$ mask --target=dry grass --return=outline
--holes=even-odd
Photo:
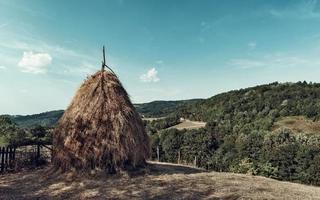
[[[179,130],[188,129],[199,129],[205,127],[206,123],[204,122],[194,121],[186,120],[182,120],[181,123],[178,124],[167,129],[169,129],[174,128]]]
[[[48,176],[45,169],[34,171],[28,171],[15,174],[9,174],[0,176],[0,199],[4,200],[9,199],[72,199],[76,200],[87,199],[223,199],[227,200],[238,199],[286,199],[290,200],[301,199],[320,199],[320,188],[292,183],[278,181],[266,178],[246,175],[226,173],[208,172],[198,169],[183,166],[168,164],[151,163],[146,173],[139,175],[123,175],[88,177],[81,177],[70,174],[65,174],[56,176],[52,175]]]
[[[84,82],[78,90],[71,103],[60,120],[53,134],[53,145],[54,149],[53,156],[53,162],[56,170],[65,171],[69,170],[84,171],[90,171],[93,169],[102,170],[108,173],[114,173],[124,169],[128,169],[144,166],[150,152],[149,139],[146,133],[142,120],[131,102],[127,93],[118,78],[114,73],[107,71],[99,71]]]
[[[274,130],[285,127],[290,129],[294,132],[299,133],[320,133],[320,122],[318,121],[315,122],[302,116],[292,116],[288,117],[284,117],[273,124],[272,130]]]

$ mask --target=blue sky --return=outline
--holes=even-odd
[[[58,0],[53,1],[45,0],[0,0],[0,114],[29,114],[58,109],[65,109],[77,89],[86,77],[100,68],[101,59],[101,47],[105,44],[107,48],[107,62],[118,75],[135,103],[157,100],[171,100],[209,97],[222,92],[277,81],[283,82],[304,80],[320,83],[320,3],[316,0],[287,1],[269,0],[224,1],[204,0],[199,1],[147,0],[96,0],[90,1],[70,0],[66,1]]]

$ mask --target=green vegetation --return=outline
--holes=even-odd
[[[64,111],[62,110],[57,110],[59,111],[54,111],[46,112],[38,114],[22,116],[9,116],[13,122],[17,124],[19,127],[24,128],[32,128],[38,126],[50,127],[54,127],[57,122],[63,114]]]
[[[185,106],[191,103],[198,101],[197,98],[193,100],[173,101],[156,101],[148,103],[138,104],[134,105],[139,113],[145,117],[163,117],[173,113],[180,108]],[[19,115],[15,116],[3,115],[9,117],[10,117],[13,122],[22,128],[32,128],[38,126],[50,127],[54,127],[64,112],[63,110],[58,110],[56,111],[51,111],[38,114],[30,115],[24,115],[26,116]]]
[[[282,84],[274,83],[220,94],[206,100],[200,100],[180,108],[175,114],[188,119],[208,122],[206,128],[197,130],[164,130],[151,134],[153,151],[159,146],[162,161],[192,163],[196,160],[198,166],[219,171],[224,171],[262,175],[278,179],[320,185],[320,135],[316,128],[313,133],[297,132],[280,126],[274,131],[274,123],[288,116],[304,116],[307,122],[313,121],[317,124],[320,116],[320,84],[299,82]],[[153,152],[154,157],[157,152]]]
[[[282,84],[274,83],[220,94],[204,100],[177,101],[169,102],[160,101],[135,105],[138,111],[146,117],[167,117],[152,121],[145,121],[147,131],[151,138],[152,158],[157,159],[157,147],[159,147],[161,161],[172,162],[178,162],[190,164],[196,162],[199,167],[220,171],[255,174],[284,180],[320,185],[320,84],[303,82]],[[23,129],[19,127],[34,127],[39,124],[50,124],[49,127],[54,125],[64,111],[53,111],[37,115],[5,117],[0,118],[0,124],[7,124],[4,126],[0,125],[0,142],[11,143],[6,134],[14,141],[23,138],[31,138],[34,142],[37,131],[32,135],[31,128]],[[179,130],[167,128],[179,123],[180,117],[191,120],[208,122],[206,127],[196,130]],[[50,134],[48,132],[42,139],[50,143]],[[51,123],[46,123],[47,119]]]
[[[170,127],[174,126],[180,123],[180,118],[176,115],[170,115],[170,116],[163,118],[158,119],[150,121],[143,121],[145,122],[146,130],[149,134],[149,135],[157,132],[161,130],[166,129]]]
[[[135,106],[138,112],[145,117],[163,117],[173,113],[177,111],[177,109],[184,107],[187,105],[191,104],[200,100],[201,99],[192,99],[192,100],[172,101],[155,101],[148,103],[139,104],[135,104]]]
[[[39,144],[50,144],[52,141],[51,133],[49,129],[41,126],[37,126],[33,128],[29,129],[25,129],[21,128],[10,119],[10,117],[6,116],[0,116],[0,146],[5,146],[9,145],[14,146],[26,145]]]

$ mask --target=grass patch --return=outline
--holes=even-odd
[[[275,130],[281,128],[287,128],[292,130],[293,132],[298,133],[309,133],[311,134],[316,133],[320,133],[320,121],[314,121],[303,116],[291,116],[287,117],[284,117],[275,122],[272,128],[272,130]]]

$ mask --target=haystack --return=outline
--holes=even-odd
[[[53,140],[53,161],[54,167],[64,171],[70,170],[83,171],[90,171],[94,169],[104,170],[107,173],[114,173],[123,170],[141,167],[145,165],[150,152],[149,147],[149,138],[145,131],[143,123],[139,115],[132,104],[126,91],[116,75],[112,70],[104,71],[105,63],[103,62],[102,70],[97,72],[86,80],[81,86],[74,97],[71,103],[60,120],[54,132]]]

